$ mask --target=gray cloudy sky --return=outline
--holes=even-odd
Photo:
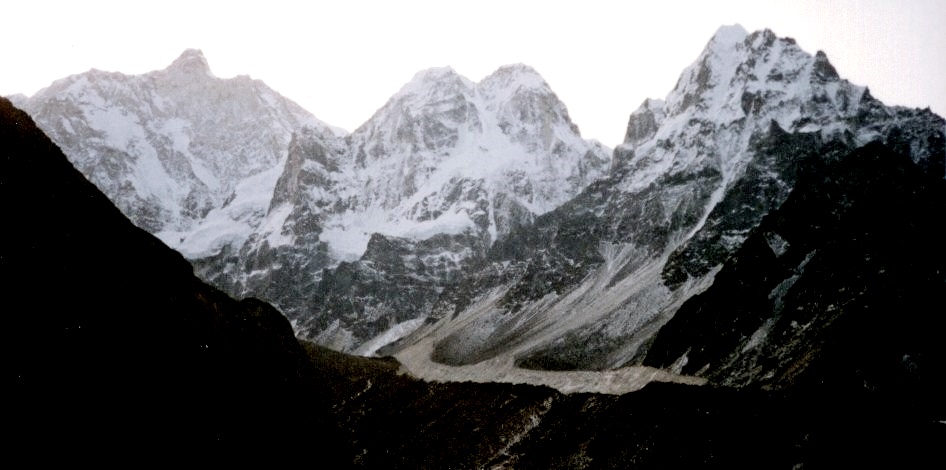
[[[888,104],[931,108],[941,115],[946,114],[946,27],[946,0],[697,1],[530,1],[526,0],[406,1],[338,0],[330,1],[234,1],[166,0],[162,2],[30,0],[0,6],[4,23],[1,50],[0,94],[33,93],[59,78],[93,68],[139,74],[168,66],[186,47],[202,49],[215,75],[225,78],[243,74],[259,79],[330,124],[353,131],[420,69],[447,65],[476,82],[503,64],[522,62],[536,68],[566,105],[585,136],[613,146],[622,141],[628,115],[647,97],[662,98],[673,88],[681,71],[695,59],[719,25],[739,23],[749,31],[770,27],[777,35],[794,37],[806,51],[824,50],[843,78],[870,87],[872,94]]]

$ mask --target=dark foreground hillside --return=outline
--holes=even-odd
[[[254,445],[300,441],[313,436],[335,436],[323,410],[299,407],[319,377],[315,376],[286,319],[271,306],[252,299],[236,301],[196,279],[188,262],[148,233],[132,225],[61,153],[34,125],[30,117],[0,99],[0,195],[4,218],[0,259],[5,303],[3,333],[5,383],[10,384],[9,418],[4,420],[15,443],[70,445],[92,454],[132,445],[165,449],[170,445],[250,443]],[[299,420],[312,423],[304,435],[297,432]]]
[[[254,299],[235,301],[196,279],[187,261],[126,220],[65,158],[25,115],[0,98],[0,195],[4,218],[0,258],[4,302],[2,336],[7,405],[3,421],[10,456],[37,459],[97,459],[132,454],[134,463],[187,454],[194,447],[232,460],[251,454],[323,468],[557,468],[700,467],[775,468],[874,465],[887,460],[898,467],[936,466],[946,434],[946,417],[930,397],[942,389],[943,349],[933,329],[942,326],[937,305],[902,317],[911,324],[895,326],[898,307],[916,309],[932,299],[945,271],[939,246],[929,246],[917,272],[925,278],[923,289],[888,291],[874,282],[868,307],[886,309],[885,326],[874,324],[875,315],[836,324],[817,337],[823,355],[797,351],[802,380],[780,382],[778,388],[750,381],[737,388],[654,385],[626,396],[563,395],[547,388],[509,385],[427,384],[398,374],[394,361],[355,358],[297,342],[286,319],[271,307]],[[684,318],[651,346],[654,361],[675,357],[681,341],[690,341],[712,365],[734,348],[727,314],[737,309],[701,306],[719,331],[720,343],[687,330],[701,321]],[[911,210],[934,219],[942,215],[943,181],[925,179],[919,187],[914,172],[903,170],[890,194],[917,194]],[[887,230],[880,243],[845,244],[844,262],[878,254],[858,252],[892,244],[930,243],[913,238],[927,227],[916,220],[917,231]],[[836,168],[818,169],[881,179],[891,168],[858,158]],[[815,221],[837,201],[858,205],[863,196],[841,190],[808,213]],[[906,345],[913,347],[905,372],[887,363]],[[896,264],[897,285],[911,285],[909,263]],[[844,279],[859,277],[839,269],[829,289],[852,288]],[[838,370],[840,379],[820,387],[809,386]],[[873,342],[880,330],[893,332],[890,341]],[[707,368],[716,382],[727,368]],[[740,252],[732,262],[738,267],[752,251]],[[898,224],[911,224],[915,217],[906,211]],[[802,229],[790,246],[804,245]],[[866,388],[855,381],[863,376],[872,380]],[[819,273],[837,269],[824,263]],[[857,356],[843,352],[856,345]],[[703,298],[713,299],[715,286]]]

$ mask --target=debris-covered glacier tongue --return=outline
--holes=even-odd
[[[492,245],[485,263],[445,288],[432,309],[430,322],[389,350],[405,360],[432,360],[457,367],[510,356],[522,367],[553,370],[606,369],[639,363],[653,336],[684,302],[709,287],[721,266],[769,212],[781,205],[793,190],[800,167],[810,160],[832,161],[869,142],[877,140],[903,154],[924,170],[942,177],[944,165],[944,120],[929,111],[884,106],[865,89],[840,78],[823,53],[808,54],[789,38],[780,38],[767,29],[749,34],[737,27],[722,27],[664,100],[647,100],[629,119],[626,141],[615,150],[610,175],[586,188],[578,196]],[[431,358],[410,352],[432,339]]]

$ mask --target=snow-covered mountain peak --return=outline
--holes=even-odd
[[[254,229],[268,207],[294,129],[304,126],[324,129],[324,134],[332,135],[334,131],[306,111],[257,80],[241,77],[226,79],[214,77],[201,51],[189,48],[166,68],[135,76],[94,70],[56,81],[22,103],[42,129],[60,145],[73,163],[109,196],[129,218],[187,256],[195,258],[212,254],[230,242],[237,246]]]
[[[570,120],[567,109],[540,74],[530,66],[522,64],[514,64],[501,67],[477,84],[477,92],[484,102],[483,106],[494,114],[497,123],[502,132],[513,140],[533,150],[540,149],[554,153],[561,152],[555,150],[556,145],[572,145],[580,136],[579,128]]]
[[[561,205],[608,172],[611,151],[598,143],[583,140],[563,105],[535,70],[521,64],[502,67],[476,84],[447,67],[420,71],[338,147],[316,135],[298,131],[266,222],[248,250],[265,265],[275,265],[273,274],[251,274],[245,278],[246,292],[270,291],[264,298],[275,299],[296,320],[299,333],[340,349],[353,348],[385,327],[397,331],[416,328],[432,306],[431,296],[469,264],[483,259],[492,243],[532,222],[535,218]],[[336,306],[336,279],[352,277],[373,285],[360,294],[342,293]],[[304,280],[302,289],[281,279],[290,273]],[[332,324],[323,321],[349,311]],[[390,288],[385,282],[397,276]],[[316,310],[327,314],[303,314]]]
[[[409,102],[415,102],[423,106],[430,100],[458,93],[469,92],[473,89],[474,85],[471,81],[460,75],[452,67],[446,66],[444,67],[434,67],[417,72],[412,79],[403,86],[389,101],[402,103]]]
[[[661,174],[694,171],[709,166],[721,171],[726,182],[737,176],[749,155],[746,151],[750,140],[769,133],[772,121],[786,132],[820,132],[826,140],[846,131],[858,115],[866,88],[853,85],[840,78],[823,53],[813,56],[800,48],[792,38],[778,38],[770,29],[747,34],[740,26],[727,26],[719,30],[693,64],[684,70],[677,84],[664,101],[648,100],[630,116],[625,142],[616,151],[615,165],[622,167],[630,162],[626,189],[635,190],[645,187]]]
[[[474,84],[448,67],[423,70],[418,73],[396,93],[365,123],[349,136],[353,162],[360,168],[367,168],[378,162],[388,162],[384,165],[398,164],[392,161],[400,159],[418,160],[422,154],[442,154],[446,149],[456,147],[461,135],[468,134],[470,129],[481,129],[479,110],[475,102]]]
[[[734,24],[732,25],[724,25],[717,29],[710,41],[711,46],[727,48],[734,44],[742,43],[749,34],[740,24]]]
[[[189,76],[200,75],[213,76],[208,63],[201,50],[197,49],[186,49],[178,58],[174,60],[170,66],[165,69],[166,72],[179,74]]]
[[[570,368],[612,368],[627,364],[648,347],[651,336],[687,300],[712,284],[720,265],[736,252],[764,217],[788,198],[803,168],[813,168],[869,141],[879,140],[940,175],[944,171],[943,120],[927,111],[887,107],[869,97],[865,89],[840,79],[823,54],[812,55],[800,49],[793,39],[779,38],[769,29],[750,34],[738,26],[721,28],[663,101],[647,99],[630,117],[625,142],[614,151],[612,174],[536,221],[528,232],[515,232],[495,245],[490,253],[494,263],[448,295],[431,311],[445,312],[438,323],[411,336],[434,343],[432,350],[410,352],[450,365],[493,364],[509,358],[526,367],[559,370]],[[467,287],[478,282],[485,289]]]
[[[763,30],[748,34],[739,26],[722,27],[708,44],[693,65],[685,69],[673,91],[667,96],[665,112],[671,116],[701,114],[721,123],[730,122],[758,114],[765,107],[782,115],[775,117],[787,131],[793,123],[796,106],[786,106],[787,102],[797,102],[800,106],[813,100],[819,105],[827,103],[842,115],[851,112],[860,98],[864,88],[853,86],[842,80],[823,52],[819,52],[814,56],[804,51],[790,38],[779,38],[770,30]]]
[[[593,166],[600,163],[599,155],[607,152],[602,148],[593,148],[581,139],[577,127],[571,122],[566,109],[541,76],[531,67],[521,64],[502,66],[476,85],[449,67],[428,69],[420,72],[396,94],[366,123],[351,136],[354,163],[361,168],[369,168],[376,162],[399,168],[393,173],[408,177],[406,181],[387,182],[410,192],[420,189],[422,180],[447,168],[458,169],[458,174],[443,175],[448,178],[469,176],[472,170],[477,177],[502,171],[516,165],[539,166],[559,165],[551,163],[563,155],[579,160],[590,151],[595,154]],[[399,191],[384,198],[400,199],[404,195]],[[446,160],[456,160],[456,165],[447,165]]]
[[[486,95],[496,98],[501,98],[522,90],[530,90],[551,93],[551,89],[542,76],[534,69],[527,65],[519,63],[502,66],[477,84],[477,89]]]
[[[713,91],[725,92],[729,90],[735,71],[747,58],[745,40],[746,36],[734,27],[724,27],[711,39],[694,64],[686,68],[681,75],[675,88],[666,99],[669,113],[674,115],[686,112],[694,105],[706,108],[719,104],[724,97],[714,96]]]
[[[323,240],[333,247],[350,246],[343,259],[361,256],[372,232],[418,240],[436,233],[474,232],[488,242],[519,224],[564,202],[606,171],[610,151],[599,144],[583,141],[563,105],[536,71],[527,66],[519,64],[502,67],[476,85],[449,67],[428,69],[417,73],[372,118],[347,137],[350,167],[335,175],[346,180],[341,197],[349,212],[329,220]],[[518,214],[515,224],[504,221],[510,211]],[[344,229],[344,234],[334,237],[334,228]],[[357,237],[348,228],[359,225]],[[348,243],[359,236],[360,243]]]
[[[498,353],[540,367],[616,367],[635,357],[638,346],[689,296],[711,284],[718,265],[737,248],[764,215],[787,197],[796,179],[797,162],[876,137],[944,174],[942,118],[883,106],[863,89],[840,79],[824,54],[810,54],[768,30],[750,34],[734,26],[721,28],[664,100],[647,100],[631,116],[625,143],[614,152],[582,138],[563,104],[536,70],[521,64],[504,66],[475,84],[448,67],[419,71],[358,130],[343,137],[256,79],[213,77],[201,51],[187,50],[168,68],[137,76],[93,71],[65,79],[27,100],[25,107],[82,170],[140,225],[195,262],[197,271],[231,293],[270,300],[286,312],[301,335],[335,347],[368,352],[409,332],[430,333],[423,354],[460,365]]]

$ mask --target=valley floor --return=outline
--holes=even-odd
[[[551,371],[526,369],[515,366],[513,357],[499,356],[493,359],[470,365],[456,366],[441,364],[431,360],[432,345],[431,340],[426,339],[397,353],[395,357],[402,364],[401,370],[413,377],[430,382],[463,382],[524,384],[551,387],[562,393],[596,393],[618,395],[639,390],[651,382],[667,382],[691,385],[702,385],[706,383],[705,379],[698,377],[673,374],[661,369],[638,366],[623,367],[618,369],[601,371]]]

